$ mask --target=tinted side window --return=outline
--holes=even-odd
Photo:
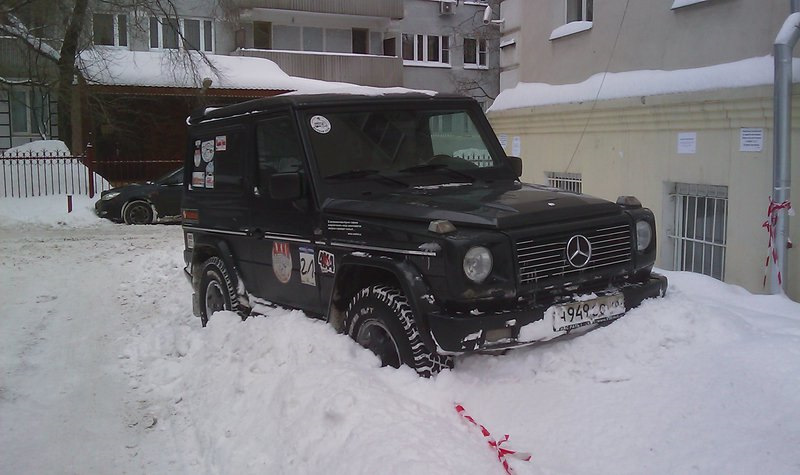
[[[242,164],[241,152],[243,148],[241,142],[244,136],[241,130],[228,130],[226,131],[219,131],[213,134],[203,134],[194,140],[193,159],[189,176],[191,180],[189,190],[243,191]]]
[[[276,173],[302,172],[304,167],[302,151],[297,134],[288,115],[260,121],[257,126],[257,154],[260,178]]]

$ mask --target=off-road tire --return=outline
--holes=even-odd
[[[142,201],[134,201],[125,205],[123,212],[123,221],[127,224],[152,224],[154,215],[153,210],[149,203]]]
[[[199,284],[197,289],[199,301],[199,308],[202,326],[205,327],[210,316],[207,309],[208,307],[209,290],[213,291],[218,289],[221,307],[216,310],[228,310],[241,314],[239,303],[234,284],[228,271],[223,261],[217,257],[211,257],[202,263],[200,273]]]
[[[426,347],[417,328],[413,311],[402,291],[389,285],[375,285],[360,289],[352,299],[346,311],[345,320],[345,328],[349,336],[357,341],[361,327],[365,324],[375,325],[388,331],[399,354],[399,362],[413,368],[421,377],[429,377],[438,373],[445,368],[453,369],[453,357],[440,355]],[[382,364],[386,365],[390,364],[382,358]]]

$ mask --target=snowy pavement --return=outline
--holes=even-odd
[[[459,357],[456,369],[429,380],[418,379],[410,369],[379,368],[378,359],[323,323],[305,318],[300,312],[276,310],[270,315],[242,321],[230,313],[216,314],[205,330],[191,314],[190,287],[182,275],[182,240],[180,226],[123,226],[84,218],[61,225],[0,223],[0,474],[61,473],[479,474],[504,473],[478,431],[459,418],[452,405],[458,401],[497,437],[510,434],[509,448],[532,452],[532,462],[511,461],[517,474],[705,474],[800,473],[800,306],[781,297],[757,296],[702,276],[671,272],[668,297],[648,302],[613,324],[581,336],[498,355]],[[15,213],[0,205],[0,218]]]

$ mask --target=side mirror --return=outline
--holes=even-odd
[[[509,165],[512,170],[518,178],[521,177],[523,169],[522,159],[520,157],[512,156],[507,156]]]
[[[277,200],[295,200],[302,197],[302,182],[300,173],[294,172],[288,173],[276,173],[270,176],[269,181],[269,190],[271,198]]]

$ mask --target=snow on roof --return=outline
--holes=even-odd
[[[206,56],[213,68],[200,58],[200,54],[174,51],[152,52],[105,48],[96,48],[81,52],[78,61],[89,83],[94,84],[121,86],[170,87],[200,88],[205,77],[212,80],[211,89],[243,89],[294,90],[294,79],[281,70],[275,63],[267,59],[237,56],[211,55]]]
[[[341,93],[346,94],[377,95],[412,92],[436,94],[432,91],[415,91],[401,87],[386,88],[362,86],[346,83],[325,81],[289,76],[275,63],[269,59],[243,56],[207,55],[207,60],[213,65],[213,69],[195,53],[188,55],[184,52],[172,51],[133,51],[111,48],[95,48],[81,53],[78,61],[90,84],[113,86],[173,87],[190,88],[201,88],[204,77],[212,80],[211,89],[268,90],[279,90],[294,91],[303,94]]]
[[[669,71],[657,70],[645,70],[616,73],[597,73],[581,83],[558,85],[542,83],[519,83],[514,87],[501,92],[489,110],[491,112],[520,108],[559,104],[642,96],[711,90],[772,84],[774,80],[774,60],[772,56],[765,56],[700,68]],[[800,61],[793,61],[793,73],[796,82],[800,82]]]

